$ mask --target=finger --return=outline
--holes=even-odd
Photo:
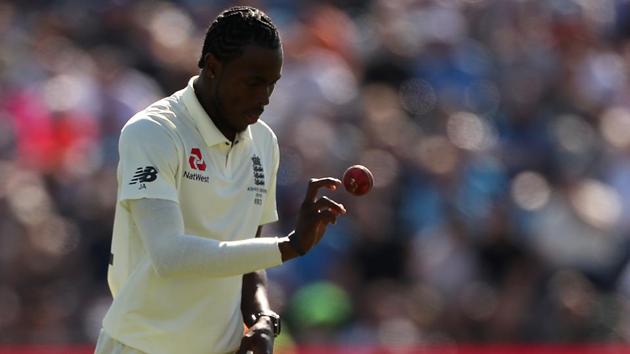
[[[266,348],[268,347],[268,339],[265,338],[271,338],[272,341],[274,336],[269,337],[259,334],[254,334],[246,340],[241,342],[241,346],[242,350],[246,353],[265,353],[267,352]]]
[[[320,221],[325,223],[326,224],[335,224],[338,214],[331,210],[323,210],[318,213]]]
[[[324,196],[315,202],[315,209],[319,211],[327,210],[331,210],[337,213],[337,215],[346,213],[346,211],[345,207],[341,204],[336,202],[325,196]]]
[[[305,202],[315,202],[319,189],[323,187],[333,190],[337,189],[337,187],[341,185],[341,181],[335,178],[328,177],[326,178],[318,178],[320,179],[314,178],[310,179],[305,198]]]
[[[247,337],[243,337],[239,348],[236,354],[247,354],[250,349],[251,345],[249,344],[249,340]]]

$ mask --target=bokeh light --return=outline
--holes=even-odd
[[[551,192],[550,186],[544,177],[538,173],[531,171],[524,171],[515,176],[511,185],[511,195],[514,202],[521,208],[528,210],[535,210],[541,208],[548,202]]]
[[[560,146],[568,152],[579,154],[584,152],[593,146],[595,137],[595,132],[591,126],[581,118],[577,116],[567,115],[558,117],[556,123],[555,130]]]
[[[154,10],[154,11],[148,22],[148,28],[152,36],[163,46],[174,49],[183,44],[186,38],[190,37],[191,33],[194,29],[193,24],[189,16],[179,8],[163,3]],[[168,30],[163,30],[167,28]]]
[[[600,132],[609,144],[619,149],[627,149],[630,145],[630,111],[623,107],[612,107],[603,113],[600,119]]]
[[[492,134],[483,120],[478,116],[472,113],[466,112],[458,112],[453,114],[448,118],[447,125],[447,134],[450,141],[456,146],[462,149],[475,151],[488,149],[491,145],[493,140]]]
[[[437,101],[437,96],[434,89],[430,83],[422,80],[412,79],[413,80],[408,80],[402,83],[399,90],[400,99],[403,107],[411,113],[421,115],[429,113],[436,107]]]
[[[458,155],[454,146],[443,136],[426,136],[416,146],[417,159],[425,168],[433,173],[440,174],[448,174],[454,170],[458,161]]]
[[[580,217],[586,222],[596,227],[606,229],[613,227],[619,219],[621,212],[621,203],[618,193],[611,187],[597,180],[589,179],[581,182],[571,195],[571,201],[573,206]]]

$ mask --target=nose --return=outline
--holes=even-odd
[[[269,104],[270,100],[270,94],[264,93],[266,94],[262,95],[260,100],[259,103],[261,106],[265,106]]]
[[[258,92],[257,103],[261,105],[262,106],[264,106],[268,105],[270,101],[270,97],[273,92],[274,88],[275,85],[266,85],[268,86],[263,86],[263,88]]]

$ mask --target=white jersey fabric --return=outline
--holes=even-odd
[[[129,200],[148,198],[169,200],[178,203],[183,219],[185,234],[220,241],[238,241],[254,237],[258,226],[277,220],[275,189],[279,157],[277,139],[269,127],[260,121],[238,134],[233,144],[223,136],[200,105],[193,88],[194,76],[185,89],[155,103],[132,117],[122,130],[119,144],[120,160],[118,168],[118,195],[112,244],[112,259],[108,272],[108,281],[114,300],[103,322],[103,328],[111,337],[129,346],[151,354],[190,353],[229,353],[238,348],[243,332],[243,322],[240,310],[242,275],[220,276],[199,273],[166,275],[158,273],[146,251],[129,209]],[[277,243],[271,242],[261,250],[261,257],[275,257],[277,265],[282,262]]]

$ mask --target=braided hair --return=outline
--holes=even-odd
[[[201,56],[198,63],[199,68],[205,67],[205,58],[208,53],[212,53],[216,58],[222,62],[226,62],[237,57],[242,54],[244,47],[249,44],[254,44],[271,49],[276,49],[280,47],[280,39],[277,29],[268,16],[260,10],[249,6],[234,6],[222,12],[208,28],[205,38]]]

